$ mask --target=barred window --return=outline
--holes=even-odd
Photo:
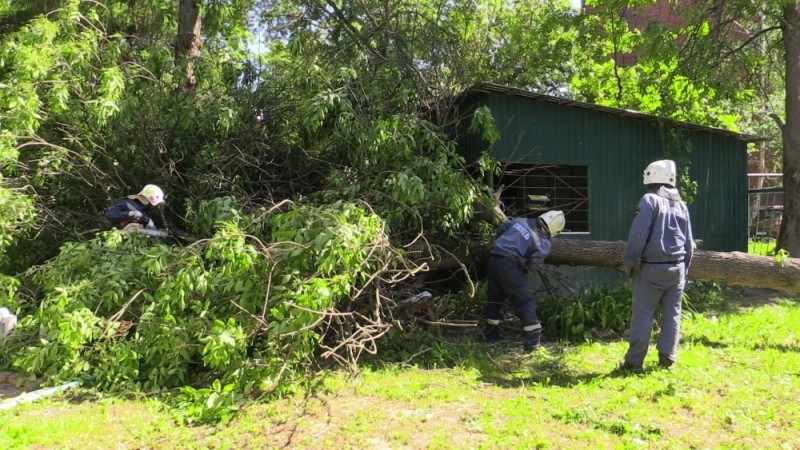
[[[501,189],[500,199],[503,204],[504,211],[508,217],[535,217],[547,210],[558,209],[564,211],[566,219],[565,233],[572,232],[589,232],[589,211],[588,166],[549,165],[543,164],[508,164],[495,185],[495,189]]]

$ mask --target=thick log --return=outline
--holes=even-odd
[[[694,255],[689,272],[689,279],[707,280],[748,287],[763,288],[789,293],[800,293],[800,262],[786,257],[781,266],[774,257],[760,256],[739,252],[718,252],[698,250]],[[597,241],[557,238],[553,242],[553,249],[544,262],[549,264],[608,267],[622,269],[626,242],[622,241]]]

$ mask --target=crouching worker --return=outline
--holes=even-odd
[[[565,220],[563,212],[554,210],[546,212],[535,218],[519,218],[507,221],[498,227],[488,260],[488,289],[486,309],[487,323],[484,334],[486,342],[495,342],[501,339],[500,324],[503,318],[501,308],[507,298],[516,316],[522,321],[525,354],[539,347],[542,327],[536,315],[536,301],[529,285],[528,275],[543,265],[545,257],[551,252],[551,239],[559,234],[564,228]]]
[[[152,209],[164,203],[164,195],[162,189],[155,185],[149,184],[144,187],[138,194],[128,196],[119,200],[107,209],[105,213],[106,218],[114,228],[120,229],[126,231],[155,230],[156,226],[151,217]]]

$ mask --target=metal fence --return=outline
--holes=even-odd
[[[778,236],[783,219],[783,188],[764,188],[762,189],[753,189],[749,191],[749,232],[750,244],[749,249],[750,253],[766,255],[774,254],[774,243]]]

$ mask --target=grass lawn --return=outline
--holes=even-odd
[[[758,239],[750,239],[748,242],[748,252],[749,254],[765,256],[774,256],[775,252],[776,240],[772,238],[762,238]]]
[[[0,449],[134,449],[211,448],[391,449],[628,448],[679,449],[697,448],[800,449],[800,303],[795,299],[769,299],[685,318],[679,361],[671,370],[657,368],[655,350],[651,350],[643,373],[633,374],[615,370],[628,345],[623,340],[589,341],[575,346],[552,342],[530,356],[522,356],[515,341],[489,346],[467,338],[431,342],[446,350],[452,363],[440,368],[421,368],[405,364],[367,367],[354,376],[334,371],[325,378],[323,392],[269,403],[254,403],[243,408],[238,416],[227,424],[192,426],[179,425],[173,413],[154,400],[110,398],[83,388],[0,412]]]

